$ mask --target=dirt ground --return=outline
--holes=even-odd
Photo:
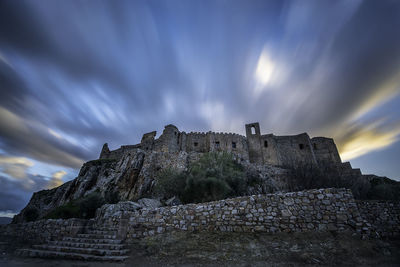
[[[131,244],[131,251],[129,259],[121,263],[72,261],[64,260],[20,258],[14,255],[13,250],[21,244],[13,245],[8,242],[3,242],[0,258],[0,266],[31,266],[35,267],[56,266],[92,267],[97,266],[247,266],[306,266],[313,265],[336,266],[400,266],[400,239],[384,240],[370,239],[364,240],[350,233],[305,233],[289,234],[283,233],[271,235],[264,233],[181,233],[167,233],[138,240]]]

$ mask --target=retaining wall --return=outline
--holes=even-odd
[[[61,219],[54,220],[56,219],[41,220],[32,222],[13,224],[4,225],[0,226],[0,235],[9,236],[19,239],[24,240],[30,241],[38,244],[43,243],[47,240],[54,240],[66,235],[73,236],[84,231],[85,227],[89,227],[93,222],[92,220],[76,219],[74,218],[65,220]]]
[[[42,243],[46,240],[59,238],[65,235],[73,236],[89,227],[93,227],[118,229],[118,238],[126,238],[128,241],[140,237],[149,236],[167,231],[202,231],[225,232],[267,232],[271,233],[280,232],[331,231],[342,231],[347,230],[364,235],[383,237],[391,237],[400,235],[400,202],[376,201],[355,201],[350,190],[344,189],[320,189],[297,192],[247,196],[212,202],[197,204],[191,204],[151,209],[142,209],[134,211],[122,211],[113,216],[97,218],[93,220],[70,219],[66,220],[42,220],[33,222],[0,226],[0,235],[6,235],[34,241],[36,243]]]
[[[329,230],[338,231],[349,230],[361,233],[368,230],[360,215],[352,194],[350,190],[342,189],[321,189],[298,192],[248,196],[200,204],[192,204],[169,207],[162,207],[154,209],[143,209],[132,212],[125,212],[116,217],[102,218],[101,224],[120,229],[120,235],[129,239],[162,233],[169,230],[190,231],[212,231],[251,232],[258,231],[274,233],[279,232],[325,231]]]
[[[376,235],[378,237],[391,237],[400,235],[400,202],[392,201],[357,201],[357,203],[360,213],[365,221],[367,221],[369,227],[372,235]]]

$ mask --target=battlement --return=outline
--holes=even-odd
[[[277,136],[271,133],[262,135],[260,129],[259,122],[245,124],[246,136],[235,133],[217,132],[182,132],[174,125],[170,124],[165,126],[163,132],[159,138],[155,140],[156,131],[145,133],[142,138],[141,143],[134,145],[125,145],[113,151],[109,150],[107,144],[104,145],[99,158],[120,158],[124,153],[139,149],[146,151],[177,152],[179,151],[203,153],[217,151],[223,151],[232,153],[238,155],[240,159],[257,164],[268,164],[278,166],[286,166],[300,163],[321,164],[331,163],[336,164],[340,164],[341,160],[335,144],[332,138],[320,137],[310,138],[307,133],[303,133],[295,135]]]

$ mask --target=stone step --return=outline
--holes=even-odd
[[[80,243],[76,242],[56,241],[49,241],[48,244],[51,245],[61,246],[72,247],[85,248],[104,249],[113,250],[126,249],[127,246],[123,244],[118,244],[98,243]]]
[[[97,234],[102,235],[100,234],[109,235],[116,235],[118,231],[116,230],[96,230],[93,229],[85,231],[89,234]]]
[[[48,258],[55,258],[70,259],[77,260],[98,261],[122,261],[128,258],[128,256],[100,256],[87,254],[83,254],[66,252],[50,251],[34,249],[21,249],[17,251],[17,254],[21,256],[33,257]]]
[[[109,228],[99,227],[95,227],[97,228],[92,228],[87,231],[100,231],[111,232],[109,231],[117,232],[118,230],[118,228]]]
[[[114,244],[121,244],[122,242],[122,240],[116,239],[103,239],[87,238],[69,237],[65,237],[61,240],[64,241],[70,242],[85,243],[95,243]]]
[[[62,246],[42,245],[34,245],[33,248],[39,250],[51,251],[62,252],[72,253],[85,254],[89,254],[99,256],[122,256],[128,253],[128,249],[118,250],[94,249],[90,248],[86,248],[66,247]]]
[[[77,234],[77,237],[82,238],[87,238],[104,239],[115,239],[116,237],[116,235],[112,235],[96,234],[88,233],[86,234]]]

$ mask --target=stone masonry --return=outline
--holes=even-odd
[[[361,214],[350,190],[344,189],[320,189],[297,192],[247,196],[200,204],[192,204],[169,207],[162,207],[154,209],[141,209],[133,212],[131,211],[105,218],[98,218],[101,225],[106,225],[106,227],[119,228],[120,235],[129,240],[139,237],[149,236],[167,231],[192,231],[253,232],[257,231],[273,233],[278,232],[332,231],[340,231],[347,230],[363,234],[370,234],[374,226]],[[399,202],[396,209],[391,210],[396,214],[391,214],[399,217]],[[398,223],[395,227],[397,232],[400,227]]]
[[[279,232],[336,231],[350,231],[364,236],[377,237],[392,237],[400,235],[400,202],[368,201],[355,201],[350,190],[329,188],[287,193],[281,193],[247,196],[205,203],[153,208],[125,209],[120,212],[112,213],[104,213],[101,209],[105,208],[110,209],[110,205],[105,205],[97,212],[98,216],[93,220],[70,219],[66,220],[44,220],[0,226],[0,235],[29,241],[35,244],[42,244],[46,241],[50,244],[54,244],[58,252],[62,250],[81,250],[83,245],[90,246],[90,253],[117,253],[127,253],[123,250],[115,251],[104,250],[104,245],[97,245],[101,240],[95,240],[99,234],[81,234],[88,233],[102,233],[107,230],[113,229],[116,240],[129,242],[137,238],[163,233],[167,231],[200,231],[223,232],[267,232],[272,234]],[[54,256],[56,252],[51,251],[35,250],[22,250],[26,252]],[[53,245],[40,245],[35,248],[47,248]],[[116,210],[121,210],[120,204],[114,204]],[[123,249],[123,245],[118,245],[116,249]],[[84,257],[99,257],[88,254]],[[76,244],[69,244],[72,240],[76,240]],[[124,256],[118,256],[117,260],[122,260]],[[69,248],[59,246],[66,246],[66,241]]]
[[[138,149],[166,152],[177,152],[179,151],[204,153],[214,151],[226,151],[237,155],[243,160],[249,161],[250,163],[267,164],[281,166],[299,163],[307,163],[320,164],[324,163],[335,164],[341,164],[341,160],[338,151],[334,142],[331,138],[320,137],[310,138],[306,132],[298,135],[284,136],[276,136],[272,134],[261,135],[259,123],[250,123],[245,126],[246,130],[246,136],[232,133],[216,133],[211,131],[206,133],[194,132],[187,133],[182,131],[172,124],[165,126],[163,132],[159,138],[155,140],[156,131],[144,134],[140,144],[122,146],[118,149],[110,151],[107,144],[104,145],[100,155],[100,159],[107,159],[112,158],[119,159],[126,152]]]

